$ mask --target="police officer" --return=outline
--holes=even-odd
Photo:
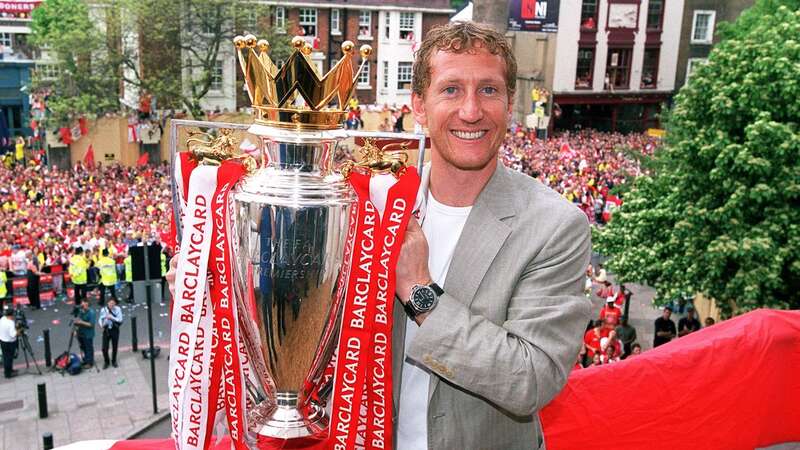
[[[75,254],[70,258],[68,271],[74,286],[75,294],[75,302],[76,306],[79,305],[81,300],[86,297],[87,273],[89,265],[86,259],[83,255],[83,248],[78,246],[75,250]]]
[[[100,294],[99,305],[103,305],[105,301],[105,294],[106,290],[110,290],[112,298],[117,299],[115,288],[117,280],[116,265],[114,260],[108,256],[108,249],[103,248],[100,259],[98,259],[97,264],[100,274]]]
[[[134,296],[133,295],[132,272],[132,258],[129,249],[128,254],[124,260],[125,270],[125,282],[128,287],[128,294],[129,296],[127,300],[129,303],[133,303]]]

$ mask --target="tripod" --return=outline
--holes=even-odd
[[[33,350],[30,344],[27,333],[22,329],[18,340],[25,359],[26,365],[26,372],[30,367],[30,361],[32,361],[39,375],[43,375],[41,369],[40,369],[33,353]]]

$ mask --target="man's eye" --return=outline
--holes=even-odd
[[[443,91],[443,93],[450,95],[455,94],[456,92],[456,88],[451,86],[450,87],[446,87]]]
[[[497,93],[498,91],[499,90],[494,87],[490,86],[487,86],[481,89],[484,94],[492,95]]]

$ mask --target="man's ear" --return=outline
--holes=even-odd
[[[416,92],[412,92],[412,112],[417,123],[424,127],[427,126],[427,117],[425,111],[424,101],[422,96],[418,95]]]

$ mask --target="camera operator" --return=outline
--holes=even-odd
[[[3,365],[5,378],[12,378],[18,374],[13,368],[13,361],[17,347],[17,337],[19,333],[15,318],[15,311],[11,308],[6,308],[0,321],[0,346],[2,350]]]
[[[80,307],[77,312],[77,316],[74,323],[76,329],[75,332],[77,336],[80,348],[83,354],[83,367],[92,367],[94,364],[94,352],[93,341],[95,334],[94,325],[96,321],[95,312],[90,308],[88,299],[85,297],[81,299]]]
[[[123,320],[123,314],[121,309],[117,304],[116,298],[113,298],[108,301],[107,305],[100,310],[98,322],[103,331],[102,338],[102,350],[104,361],[103,370],[109,368],[109,341],[111,342],[112,348],[111,364],[116,368],[118,367],[117,360],[117,353],[119,338],[119,330]]]

